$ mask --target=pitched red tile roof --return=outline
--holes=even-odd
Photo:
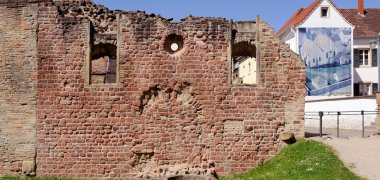
[[[296,26],[303,22],[305,18],[307,18],[321,2],[323,0],[317,0],[314,2],[309,6],[306,9],[302,8],[299,9],[285,24],[279,31],[278,34],[281,34],[286,30],[291,27]]]
[[[321,2],[323,0],[316,0],[309,6],[305,9],[301,8],[297,11],[279,31],[278,34],[280,35],[285,32],[288,28],[299,25],[300,24],[316,9]],[[334,7],[339,11],[346,20],[355,26],[356,26],[356,24],[360,25],[360,23],[366,24],[367,22],[366,23],[362,22],[361,21],[356,19],[357,17],[355,16],[361,17],[358,13],[357,9],[338,9],[336,5],[331,1],[333,0],[329,0],[329,1],[332,5]],[[371,17],[367,18],[372,20],[366,20],[368,21],[375,22],[375,19],[380,19],[377,15],[379,13],[371,13]],[[356,35],[357,35],[364,34],[359,31]],[[372,25],[367,25],[368,28]],[[356,12],[356,16],[352,15],[353,14],[355,14]],[[342,13],[342,10],[344,10],[344,13]],[[356,31],[356,30],[357,29],[353,30]]]
[[[348,21],[355,26],[354,33],[354,37],[376,37],[379,35],[380,31],[380,8],[365,8],[365,17],[360,16],[357,9],[339,9],[339,11],[347,21]]]

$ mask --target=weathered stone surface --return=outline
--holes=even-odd
[[[22,173],[26,175],[35,175],[35,168],[36,170],[35,162],[33,161],[23,161],[22,168]]]
[[[244,126],[243,121],[234,121],[228,120],[224,122],[224,133],[241,134],[243,133]]]
[[[295,142],[296,140],[295,135],[294,137],[294,133],[288,132],[283,132],[281,133],[280,134],[280,140],[281,140],[287,143],[291,143],[290,144]]]
[[[211,178],[206,176],[202,176],[190,175],[179,175],[177,176],[173,176],[166,179],[171,180],[211,180]]]
[[[91,84],[103,84],[105,81],[105,76],[107,75],[91,75]]]
[[[179,180],[183,179],[187,179],[189,180],[194,179],[198,179],[213,180],[218,178],[218,177],[215,171],[214,166],[215,165],[212,161],[211,163],[206,163],[200,166],[196,165],[181,164],[171,165],[173,166],[167,165],[156,167],[149,167],[142,173],[137,175],[136,178],[151,179],[179,179]]]
[[[250,26],[240,23],[241,28],[258,28],[248,33],[237,34],[237,39],[249,40],[252,44],[258,44],[259,77],[257,86],[236,86],[231,83],[231,68],[229,47],[231,23],[222,18],[189,17],[179,23],[172,23],[161,17],[140,12],[115,12],[87,1],[63,1],[55,0],[36,3],[26,3],[21,6],[9,8],[6,3],[0,6],[0,68],[1,107],[0,134],[0,164],[0,175],[8,174],[15,175],[21,174],[23,161],[36,158],[37,176],[52,176],[102,178],[125,178],[143,174],[157,174],[171,177],[179,174],[206,175],[226,175],[245,171],[274,156],[283,144],[279,138],[281,132],[290,131],[300,138],[303,134],[303,102],[305,78],[305,67],[301,60],[278,38],[274,30],[262,20],[250,22]],[[106,79],[115,77],[118,72],[119,84],[96,86],[86,85],[87,64],[90,35],[88,31],[90,25],[88,19],[92,22],[95,33],[94,42],[110,43],[118,47],[118,63],[111,62],[110,67],[119,64],[116,71],[108,72]],[[164,50],[165,38],[174,33],[184,38],[182,50],[170,53]],[[177,168],[182,164],[187,164],[185,168]],[[104,63],[99,65],[104,70]]]
[[[107,56],[103,57],[102,57],[98,59],[94,60],[91,61],[91,65],[92,71],[91,69],[91,74],[96,75],[105,75],[108,71],[109,57]]]
[[[21,6],[13,8],[8,8],[2,5],[3,1],[0,1],[0,176],[9,175],[14,176],[22,174],[22,165],[24,160],[31,160],[35,158],[36,132],[36,121],[37,117],[36,110],[37,62],[37,52],[38,48],[37,41],[37,19],[38,5],[25,3]],[[22,1],[8,1],[15,5]]]

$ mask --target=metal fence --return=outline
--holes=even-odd
[[[336,130],[337,136],[338,138],[340,135],[340,117],[345,116],[356,116],[360,115],[361,117],[361,124],[362,122],[361,130],[361,134],[364,139],[365,135],[365,128],[364,124],[365,116],[368,115],[375,115],[380,114],[380,111],[367,111],[361,110],[363,111],[329,111],[309,112],[305,112],[305,118],[306,120],[307,118],[306,117],[318,117],[319,119],[319,136],[322,137],[323,133],[323,117],[328,116],[336,116],[336,120],[337,126]],[[314,119],[316,118],[312,118],[310,119]]]

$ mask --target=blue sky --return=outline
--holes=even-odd
[[[298,8],[305,7],[311,4],[314,0],[92,0],[98,4],[102,4],[113,10],[117,9],[122,10],[139,10],[144,11],[147,13],[152,13],[159,14],[166,18],[173,18],[176,22],[190,14],[194,16],[221,17],[237,20],[253,20],[258,15],[268,22],[277,30],[295,13]],[[334,0],[333,2],[340,8],[357,8],[357,0]],[[380,8],[380,0],[365,0],[365,7],[369,8],[374,7]]]

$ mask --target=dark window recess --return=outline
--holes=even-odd
[[[363,60],[362,56],[359,51],[359,49],[354,49],[354,67],[358,67],[363,64]]]
[[[90,75],[90,83],[93,84],[107,84],[116,83],[116,78],[117,60],[116,62],[117,57],[116,56],[117,48],[115,45],[111,44],[104,44],[100,43],[102,44],[94,45],[92,48],[91,52]]]
[[[327,7],[322,7],[321,10],[321,17],[328,17],[328,12],[329,8]]]
[[[372,49],[372,67],[376,67],[379,65],[377,64],[378,58],[378,50],[376,49]]]
[[[355,83],[354,86],[354,96],[359,96],[360,94],[360,85],[357,83]]]
[[[375,95],[378,90],[378,83],[373,83],[372,86],[372,94]]]

